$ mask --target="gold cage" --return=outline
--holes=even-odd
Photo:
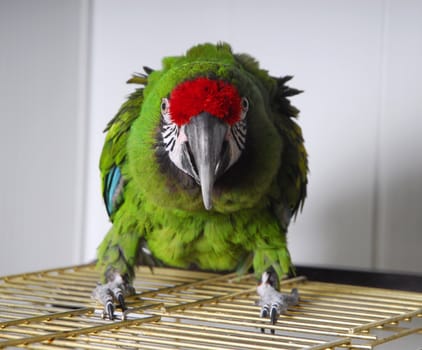
[[[139,266],[135,283],[137,294],[126,301],[130,310],[125,320],[102,320],[100,308],[90,296],[99,276],[92,264],[5,277],[0,279],[0,348],[64,349],[229,349],[372,349],[384,343],[415,333],[422,346],[422,293],[409,292],[308,281],[304,276],[282,281],[282,292],[289,292],[292,287],[298,287],[300,295],[300,304],[289,308],[286,314],[281,316],[274,326],[266,319],[259,318],[260,307],[256,305],[256,281],[253,275],[238,276],[163,268],[155,268],[153,273],[147,268]],[[261,334],[261,328],[265,328],[267,332]],[[271,334],[270,329],[274,329],[275,334]]]

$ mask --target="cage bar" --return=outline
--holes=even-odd
[[[125,320],[103,320],[101,307],[90,297],[99,277],[93,265],[83,265],[0,278],[0,347],[40,349],[115,349],[119,348],[144,349],[303,349],[313,350],[358,349],[373,349],[382,344],[413,334],[422,337],[422,328],[413,321],[422,319],[422,294],[418,293],[309,281],[304,276],[282,281],[281,286],[283,292],[290,292],[290,288],[299,288],[300,304],[290,307],[273,326],[268,319],[260,319],[255,277],[251,275],[221,274],[165,268],[155,268],[153,272],[143,266],[138,268],[134,284],[137,294],[127,299],[128,312]]]

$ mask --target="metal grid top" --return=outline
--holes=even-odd
[[[314,282],[302,277],[282,281],[282,291],[288,291],[293,287],[298,287],[300,295],[300,304],[292,307],[272,326],[267,320],[259,318],[255,278],[250,275],[240,277],[235,274],[224,275],[164,268],[155,268],[153,273],[147,268],[139,267],[135,284],[137,294],[126,301],[131,311],[125,321],[102,320],[99,308],[91,298],[91,293],[99,276],[92,265],[85,265],[0,278],[0,347],[22,347],[34,349],[60,349],[67,348],[90,349],[175,349],[335,349],[339,348],[360,349],[371,349],[380,344],[417,332],[422,339],[422,327],[413,324],[422,318],[422,294],[363,287]],[[275,334],[259,332],[262,327],[275,330]]]

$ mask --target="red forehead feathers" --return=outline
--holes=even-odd
[[[172,92],[170,96],[170,114],[173,122],[180,126],[189,122],[191,118],[203,112],[207,112],[231,125],[239,121],[241,110],[241,98],[236,88],[227,82],[200,77],[193,80],[186,81],[177,86]]]

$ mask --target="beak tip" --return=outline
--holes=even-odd
[[[212,204],[211,200],[207,201],[204,200],[204,206],[206,210],[211,210],[212,208]]]

